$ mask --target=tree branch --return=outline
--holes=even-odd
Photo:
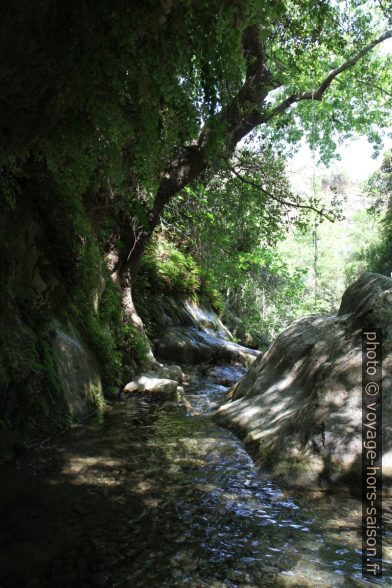
[[[234,167],[229,168],[239,180],[244,183],[250,185],[260,191],[264,193],[267,197],[272,199],[281,204],[292,208],[303,209],[307,209],[317,213],[321,217],[326,219],[334,223],[334,217],[329,215],[325,212],[323,208],[319,209],[307,203],[307,205],[288,201],[284,199],[278,197],[272,194],[266,190],[258,183],[243,177],[240,173],[236,171]]]
[[[267,122],[272,118],[288,109],[290,106],[303,100],[316,100],[320,101],[336,77],[357,63],[361,58],[372,50],[375,46],[392,37],[392,30],[389,30],[379,37],[367,45],[338,67],[331,70],[321,83],[315,90],[311,91],[300,92],[294,93],[289,96],[271,110],[264,115],[263,122]]]
[[[132,275],[136,275],[142,254],[155,228],[159,224],[161,213],[168,202],[183,188],[202,175],[212,162],[211,153],[215,153],[214,157],[224,156],[226,160],[230,158],[238,142],[256,127],[284,111],[294,103],[304,99],[320,100],[334,79],[341,73],[353,65],[374,47],[386,39],[392,37],[392,31],[388,31],[358,52],[350,59],[337,68],[331,71],[315,91],[292,94],[269,112],[263,111],[263,105],[270,91],[280,86],[266,65],[265,52],[258,26],[250,26],[243,32],[242,47],[246,63],[246,76],[244,82],[229,104],[218,113],[208,119],[200,132],[198,139],[190,145],[186,145],[179,149],[178,157],[169,165],[162,177],[151,209],[148,215],[149,227],[144,229],[129,258],[123,267],[123,271],[129,271]],[[331,220],[325,213],[311,206],[293,204],[269,195],[281,204],[309,209]],[[216,155],[216,138],[223,133],[221,153]]]
[[[386,89],[376,84],[374,84],[372,80],[369,80],[360,78],[358,81],[372,88],[375,88],[379,90],[384,97],[385,98],[386,96],[391,97],[392,97],[392,92],[387,91]]]
[[[223,128],[226,136],[226,147],[229,152],[233,152],[237,143],[262,122],[261,106],[270,91],[281,85],[273,77],[266,64],[264,47],[260,37],[260,30],[258,26],[250,26],[244,32],[242,42],[243,53],[246,63],[246,75],[244,83],[228,105],[219,113],[210,119],[201,131],[198,142],[199,148],[204,148],[210,139],[211,132],[217,128]]]

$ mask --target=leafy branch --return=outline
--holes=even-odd
[[[322,218],[329,220],[330,222],[334,222],[336,216],[332,213],[329,213],[323,208],[320,209],[310,204],[303,204],[286,200],[279,197],[266,190],[262,185],[241,175],[234,167],[229,168],[240,181],[253,187],[260,191],[264,194],[269,198],[277,202],[282,205],[298,209],[305,209],[310,210],[316,213]]]
[[[355,65],[358,61],[375,47],[384,41],[392,37],[392,30],[389,30],[368,44],[339,66],[331,70],[329,73],[315,90],[302,92],[296,92],[287,97],[281,102],[269,111],[263,118],[263,122],[266,122],[283,112],[295,103],[305,100],[314,100],[321,101],[323,96],[337,76]]]

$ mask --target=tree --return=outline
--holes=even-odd
[[[223,295],[225,320],[229,317],[242,317],[236,321],[236,332],[265,330],[271,312],[267,312],[267,306],[277,311],[278,298],[283,298],[289,284],[293,285],[296,280],[291,278],[276,250],[276,243],[284,237],[287,226],[294,223],[302,225],[305,220],[304,215],[309,212],[308,204],[302,204],[299,197],[291,193],[285,173],[284,161],[267,151],[261,156],[242,149],[231,165],[217,173],[205,184],[194,183],[168,204],[163,216],[161,235],[177,245],[183,252],[191,254],[201,268],[209,283]],[[285,316],[289,315],[286,305]]]
[[[207,117],[194,140],[178,148],[176,155],[162,174],[152,205],[147,214],[149,223],[140,229],[131,252],[121,269],[127,280],[135,274],[143,251],[160,219],[165,205],[186,186],[223,160],[231,157],[237,144],[257,128],[263,133],[296,141],[306,132],[311,132],[310,141],[324,144],[326,156],[330,155],[333,146],[331,137],[336,131],[349,133],[356,128],[367,129],[386,115],[392,101],[383,87],[389,80],[390,73],[381,67],[381,59],[371,53],[376,46],[392,36],[391,29],[375,35],[374,31],[387,25],[377,13],[376,3],[372,3],[372,10],[367,12],[368,2],[347,2],[344,10],[333,2],[277,2],[272,8],[267,2],[247,3],[237,26],[242,28],[241,46],[237,48],[239,61],[243,62],[243,81],[234,93],[227,92],[213,112]],[[376,79],[372,90],[366,87],[366,109],[361,78]],[[323,122],[323,129],[313,127],[315,113]]]
[[[340,4],[331,0],[212,0],[208,1],[176,0],[138,2],[118,0],[56,2],[35,0],[28,8],[20,1],[8,6],[2,17],[4,66],[0,71],[2,86],[1,97],[0,162],[7,180],[4,189],[11,203],[15,177],[25,177],[26,161],[32,171],[31,159],[40,161],[36,169],[45,167],[60,191],[79,194],[90,208],[111,209],[117,226],[108,240],[112,255],[111,268],[123,286],[125,308],[133,313],[131,286],[143,253],[167,203],[195,180],[202,181],[230,159],[238,143],[256,132],[265,145],[295,144],[305,133],[314,145],[321,146],[325,158],[332,156],[337,133],[346,136],[356,130],[367,133],[377,146],[376,124],[388,124],[391,109],[390,78],[390,56],[383,59],[373,49],[392,35],[390,10],[382,2],[350,0]]]
[[[379,169],[371,175],[366,185],[366,190],[368,195],[372,200],[372,205],[367,212],[369,218],[368,225],[362,233],[366,236],[362,236],[361,248],[353,254],[349,270],[354,271],[358,274],[362,271],[371,271],[384,274],[390,277],[392,274],[392,152],[391,150],[384,154],[382,163]],[[371,226],[371,221],[376,221],[378,226],[378,230]]]

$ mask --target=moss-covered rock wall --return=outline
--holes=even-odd
[[[18,174],[14,173],[8,184],[8,191],[3,189],[0,204],[0,431],[1,455],[5,457],[14,453],[17,448],[27,445],[35,438],[43,437],[67,427],[73,419],[80,418],[90,406],[102,406],[103,394],[111,394],[117,390],[121,379],[122,348],[131,346],[123,330],[120,292],[110,279],[105,263],[103,249],[92,227],[87,208],[80,197],[52,183],[50,174],[36,161],[29,161]],[[73,402],[71,390],[76,394]],[[63,342],[68,338],[68,346]]]

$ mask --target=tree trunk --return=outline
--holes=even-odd
[[[265,62],[264,48],[258,26],[251,26],[244,31],[242,42],[243,54],[247,64],[245,80],[231,102],[219,112],[208,119],[201,130],[197,141],[179,150],[179,157],[171,163],[163,175],[155,197],[153,206],[148,215],[149,226],[137,236],[131,248],[118,265],[118,274],[123,291],[124,310],[134,324],[140,328],[142,324],[133,304],[131,289],[131,285],[137,274],[142,256],[149,241],[160,220],[161,214],[166,204],[186,186],[199,177],[215,161],[221,157],[227,160],[231,157],[239,141],[259,125],[264,124],[289,109],[295,103],[305,100],[321,100],[336,77],[352,66],[377,45],[392,36],[392,31],[388,31],[359,51],[338,67],[331,70],[327,76],[316,89],[292,94],[273,107],[269,107],[265,102],[270,91],[279,87],[281,83],[273,78]],[[220,143],[220,153],[216,152],[216,144]]]
[[[140,334],[146,342],[148,346],[146,360],[149,365],[156,363],[148,338],[145,332],[143,322],[138,314],[133,301],[132,290],[132,277],[130,271],[120,271],[120,252],[115,248],[107,255],[106,259],[111,278],[116,285],[121,289],[121,296],[122,306],[126,320],[136,327]]]
[[[145,332],[143,323],[135,308],[132,295],[132,283],[130,275],[126,275],[121,281],[122,303],[123,310],[126,317],[138,330],[140,334],[145,340],[148,346],[147,355],[146,359],[148,364],[153,364],[157,362],[151,348],[148,338]]]

